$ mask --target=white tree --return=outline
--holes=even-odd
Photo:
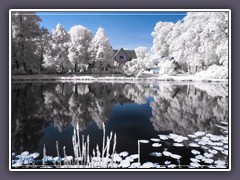
[[[49,50],[50,46],[51,36],[46,28],[42,27],[41,30],[41,34],[37,39],[37,46],[36,53],[39,57],[40,61],[39,68],[39,72],[42,72],[44,65],[43,67],[44,63],[44,59],[45,53]]]
[[[153,56],[157,57],[166,56],[173,57],[180,65],[186,69],[187,65],[190,69],[194,69],[194,72],[204,69],[214,64],[218,64],[227,66],[228,58],[228,14],[225,12],[189,12],[183,20],[176,23],[171,23],[161,22],[157,23],[152,34],[154,39],[152,49]]]
[[[45,67],[48,67],[56,69],[57,72],[63,72],[68,70],[71,66],[71,64],[68,58],[68,52],[70,41],[70,36],[61,24],[57,24],[55,28],[52,30],[51,37],[51,47],[49,48],[47,53],[45,54],[44,59]]]
[[[114,53],[111,45],[110,44],[109,39],[107,35],[102,27],[99,27],[97,32],[96,33],[96,34],[92,40],[89,48],[89,52],[91,55],[91,60],[93,64],[97,63],[97,66],[109,66],[107,65],[113,66],[113,59],[112,61],[113,55]],[[97,67],[100,68],[101,70],[101,67]]]
[[[71,40],[68,57],[70,61],[74,66],[75,72],[77,72],[78,66],[80,67],[80,71],[83,71],[87,69],[90,62],[90,56],[88,52],[88,49],[90,45],[90,43],[93,37],[92,32],[83,26],[79,25],[76,25],[71,28],[69,32],[71,39]]]
[[[18,70],[22,68],[25,73],[30,73],[30,72],[38,70],[40,62],[40,60],[36,53],[37,45],[37,41],[38,37],[42,35],[39,25],[41,21],[41,19],[33,12],[12,12],[12,35],[11,33],[12,39],[12,69],[16,68]]]
[[[134,59],[130,61],[129,61],[122,65],[121,70],[122,68],[123,73],[129,76],[133,76],[138,77],[143,71],[142,63],[140,63],[138,59]]]
[[[171,32],[174,26],[174,23],[170,22],[158,22],[155,27],[153,33],[152,31],[153,41],[153,45],[151,49],[152,53],[156,54],[161,57],[162,56],[169,56],[169,45],[167,39],[168,34]]]
[[[141,47],[138,47],[134,49],[137,57],[138,62],[137,60],[137,62],[139,70],[143,71],[142,72],[146,70],[146,68],[149,68],[150,64],[150,53],[149,55],[147,47],[139,46]]]
[[[142,59],[142,60],[146,58],[147,54],[147,47],[139,46],[141,47],[138,47],[134,49],[137,57],[138,59]]]

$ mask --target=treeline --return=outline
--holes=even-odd
[[[229,27],[229,21],[228,12],[188,12],[182,21],[178,21],[177,23],[167,22],[158,22],[155,27],[152,33],[153,41],[153,45],[151,49],[153,56],[157,59],[161,59],[161,57],[172,57],[183,67],[185,67],[185,70],[191,73],[195,73],[199,71],[204,70],[213,65],[217,66],[228,67],[228,49]]]
[[[86,71],[91,66],[101,66],[107,63],[113,66],[114,64],[112,60],[113,51],[108,38],[103,28],[99,27],[95,37],[92,32],[85,27],[80,25],[73,26],[68,33],[61,24],[57,24],[55,28],[50,32],[45,28],[40,26],[41,18],[33,12],[12,12],[12,19],[11,35],[12,41],[11,43],[12,47],[11,51],[12,61],[12,74],[27,74],[50,73],[69,73],[74,72],[74,73]]]
[[[153,43],[150,54],[146,47],[139,47],[135,49],[137,58],[124,64],[118,64],[112,59],[114,53],[104,29],[100,27],[94,36],[92,32],[85,27],[78,25],[74,26],[67,32],[61,24],[57,24],[50,34],[46,28],[40,26],[41,19],[33,12],[12,12],[12,70],[13,74],[61,73],[76,73],[87,72],[91,68],[91,73],[98,73],[107,69],[114,69],[110,73],[117,71],[129,75],[140,76],[144,71],[151,70],[155,73],[174,75],[178,73],[197,73],[198,76],[213,78],[228,78],[228,65],[229,51],[228,47],[229,31],[229,21],[228,12],[188,12],[186,16],[182,20],[175,23],[171,22],[158,22],[152,31]]]

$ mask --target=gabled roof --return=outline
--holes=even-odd
[[[113,49],[114,53],[113,59],[120,51],[124,51],[125,52],[127,56],[131,57],[132,59],[136,59],[137,57],[135,51],[136,50],[125,50],[122,48],[119,50],[114,50]]]
[[[132,58],[132,59],[136,59],[137,57],[135,51],[136,50],[124,50],[128,56]]]

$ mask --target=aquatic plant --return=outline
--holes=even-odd
[[[117,135],[112,132],[108,135],[106,133],[105,124],[102,125],[103,131],[102,148],[101,146],[101,151],[98,144],[90,151],[90,139],[89,135],[85,138],[83,134],[80,139],[80,130],[78,125],[74,128],[73,133],[72,140],[74,156],[68,156],[64,145],[63,147],[63,158],[61,158],[59,151],[59,144],[56,142],[57,157],[48,156],[47,153],[46,146],[43,147],[43,155],[41,161],[37,160],[39,153],[35,153],[31,154],[26,151],[17,156],[14,152],[12,155],[12,167],[15,168],[87,168],[228,168],[228,124],[224,123],[216,126],[223,130],[223,135],[216,135],[205,132],[196,132],[185,137],[180,135],[171,133],[169,134],[162,134],[158,135],[158,138],[150,138],[150,140],[138,140],[138,147],[137,154],[130,154],[126,151],[118,153],[116,151],[117,139]],[[142,150],[141,144],[149,144],[155,151],[149,154],[152,157],[158,158],[159,162],[147,162],[144,160],[141,161],[141,148]],[[189,164],[182,164],[183,154],[177,152],[184,148],[190,148],[189,152],[191,155],[189,159]],[[171,150],[171,147],[175,147],[175,152]]]

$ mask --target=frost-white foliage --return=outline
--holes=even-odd
[[[92,40],[90,44],[90,46],[88,50],[90,54],[92,63],[93,62],[97,62],[100,61],[103,63],[107,63],[112,65],[113,61],[112,58],[114,53],[109,41],[109,39],[107,35],[102,27],[99,27],[97,32],[96,33],[96,34]]]
[[[143,60],[144,59],[147,57],[147,47],[139,46],[141,47],[138,47],[134,49],[137,57],[138,58]]]
[[[188,66],[188,70],[192,72],[199,71],[213,64],[219,64],[227,70],[228,60],[228,14],[224,12],[188,12],[186,17],[181,21],[176,22],[178,23],[161,22],[157,23],[152,34],[154,39],[153,41],[152,52],[154,57],[169,56],[174,57],[177,62],[184,67]]]
[[[137,58],[127,62],[121,67],[122,71],[127,75],[131,75],[137,77],[139,77],[147,68],[151,67],[152,62],[150,60],[150,54],[147,53],[147,47],[140,46],[140,47],[134,49],[136,54]]]
[[[142,72],[143,71],[147,69],[145,68],[149,68],[151,66],[150,55],[148,52],[148,51],[147,47],[141,46],[139,47],[138,47],[134,49],[137,57],[137,63],[136,70],[140,71],[139,74],[139,76]]]
[[[141,74],[143,70],[142,65],[139,59],[133,59],[133,60],[126,62],[122,67],[122,69],[124,73],[125,74],[130,76],[131,75],[137,77]]]
[[[25,73],[28,73],[28,71],[34,71],[38,72],[40,67],[41,63],[39,56],[40,55],[36,52],[38,48],[38,43],[41,36],[42,35],[39,24],[40,24],[41,20],[34,12],[12,12],[11,26],[12,34],[11,33],[12,40],[12,68],[15,69],[19,70],[22,68]]]
[[[176,67],[173,61],[170,61],[169,60],[165,61],[164,63],[162,63],[160,67],[161,67],[160,71],[160,75],[161,74],[176,75],[175,67]]]
[[[70,43],[70,36],[61,24],[57,24],[55,28],[52,30],[51,37],[50,46],[44,56],[44,66],[48,68],[49,67],[54,68],[59,72],[63,72],[65,68],[66,70],[70,68],[71,66],[71,64],[68,58],[68,51]]]
[[[69,51],[68,57],[70,61],[75,67],[75,71],[77,71],[77,67],[80,66],[80,71],[85,71],[83,70],[87,69],[89,63],[90,57],[88,50],[89,47],[93,37],[92,32],[85,27],[80,25],[76,25],[72,27],[71,28],[69,32],[71,41]]]
[[[221,79],[227,79],[228,77],[228,68],[225,67],[227,66],[212,65],[210,66],[205,70],[201,71],[197,73],[196,72],[196,76],[204,77],[208,78]]]
[[[170,22],[158,22],[155,27],[153,33],[152,31],[153,41],[153,45],[151,49],[152,53],[156,54],[160,56],[169,56],[169,45],[167,39],[168,34],[171,32],[174,26],[174,23]]]

